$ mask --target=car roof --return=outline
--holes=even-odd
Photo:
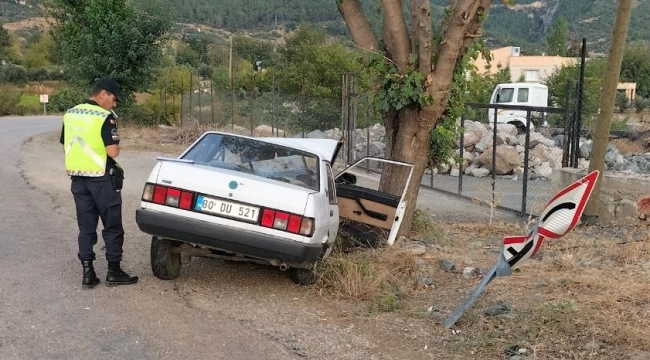
[[[253,137],[222,132],[214,131],[207,131],[206,133],[212,133],[231,136],[235,136],[243,138],[247,138],[293,148],[314,154],[327,161],[333,161],[334,153],[335,155],[339,143],[337,140],[327,139],[301,138],[290,138],[268,137]]]

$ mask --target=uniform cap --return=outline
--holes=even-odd
[[[122,99],[119,85],[114,79],[110,78],[103,78],[98,80],[94,86],[95,89],[105,90],[116,96],[115,97],[117,102],[122,102]]]

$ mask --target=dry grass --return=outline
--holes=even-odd
[[[488,269],[496,262],[502,236],[523,234],[526,228],[518,224],[446,224],[444,230],[430,224],[426,228],[435,229],[434,244],[417,262],[413,256],[395,249],[369,250],[346,254],[335,254],[327,260],[323,277],[316,289],[365,303],[368,310],[392,311],[395,315],[420,325],[434,337],[440,338],[440,354],[456,354],[453,358],[504,359],[504,351],[513,346],[526,348],[530,359],[629,359],[635,351],[650,351],[650,227],[642,225],[625,228],[580,228],[561,239],[544,243],[539,257],[531,260],[511,276],[497,279],[490,284],[477,303],[464,314],[455,328],[462,330],[461,335],[452,335],[441,327],[442,321],[480,281],[480,276],[465,280],[459,273],[466,266]],[[497,317],[488,317],[482,313],[488,307],[502,301],[510,303],[513,309],[510,313]],[[459,270],[456,274],[443,271],[439,264],[443,259],[453,261]],[[434,286],[418,286],[417,277],[424,274],[434,279]]]
[[[614,139],[609,142],[614,145],[622,154],[629,154],[627,153],[636,154],[641,154],[646,153],[642,145],[638,143],[631,141],[628,139],[620,138],[622,139]]]

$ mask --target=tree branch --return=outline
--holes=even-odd
[[[450,74],[453,74],[457,61],[466,51],[469,44],[474,40],[473,35],[480,31],[480,23],[479,14],[487,12],[492,3],[492,0],[455,0],[452,5],[452,15],[443,22],[443,36],[444,42],[439,45],[438,56],[432,76],[431,85],[428,89],[429,94],[433,97],[434,103],[439,102],[446,103],[453,78]],[[468,38],[468,34],[472,36]]]
[[[402,12],[403,9],[402,4],[403,0],[381,0],[381,5],[383,10],[384,20],[383,32],[385,41],[389,51],[399,68],[403,70],[407,67],[410,54],[411,54],[411,42]]]
[[[337,6],[339,11],[346,23],[348,29],[355,43],[361,48],[365,50],[378,50],[378,41],[371,29],[366,18],[360,3],[359,0],[336,0]]]
[[[419,39],[418,20],[418,12],[417,12],[419,0],[410,0],[411,27],[411,45],[413,53],[419,53],[419,47],[418,43]]]
[[[418,29],[418,38],[419,46],[418,50],[419,56],[419,69],[423,74],[428,75],[432,69],[431,68],[432,55],[431,52],[431,13],[429,0],[419,0],[419,5],[417,9]]]

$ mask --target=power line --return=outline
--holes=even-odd
[[[239,28],[257,21],[266,16],[293,2],[296,0],[289,0],[284,3],[265,13],[253,19],[233,27],[233,30]]]

